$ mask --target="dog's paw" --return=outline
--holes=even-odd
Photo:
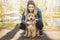
[[[26,36],[29,37],[31,36]]]
[[[31,37],[33,38],[37,36],[35,36],[35,35]]]

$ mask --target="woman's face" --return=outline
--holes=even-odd
[[[30,4],[29,3],[28,9],[30,12],[31,14],[34,10],[34,5]]]

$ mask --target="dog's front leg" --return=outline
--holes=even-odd
[[[35,27],[32,31],[32,37],[35,37],[36,35],[36,29]]]
[[[31,36],[31,32],[32,31],[28,30],[28,34],[27,37],[30,37]]]
[[[37,36],[41,35],[39,33],[39,29],[37,29]]]
[[[28,34],[28,29],[26,28],[24,37],[25,36],[29,35]]]

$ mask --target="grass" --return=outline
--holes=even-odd
[[[18,24],[11,22],[0,22],[0,27],[12,28],[16,26]]]
[[[60,18],[60,15],[58,14],[53,13],[51,14],[42,14],[42,17],[45,18]]]
[[[44,26],[44,28],[42,29],[47,30],[47,29],[50,30],[51,29],[56,30],[60,30],[60,26]]]
[[[0,22],[0,27],[2,27],[4,25],[3,22]]]

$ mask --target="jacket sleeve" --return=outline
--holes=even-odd
[[[24,13],[25,15],[25,11],[24,9],[22,16],[21,23],[25,23],[25,18]]]
[[[37,19],[42,21],[42,14],[40,9],[38,7],[37,12]]]

